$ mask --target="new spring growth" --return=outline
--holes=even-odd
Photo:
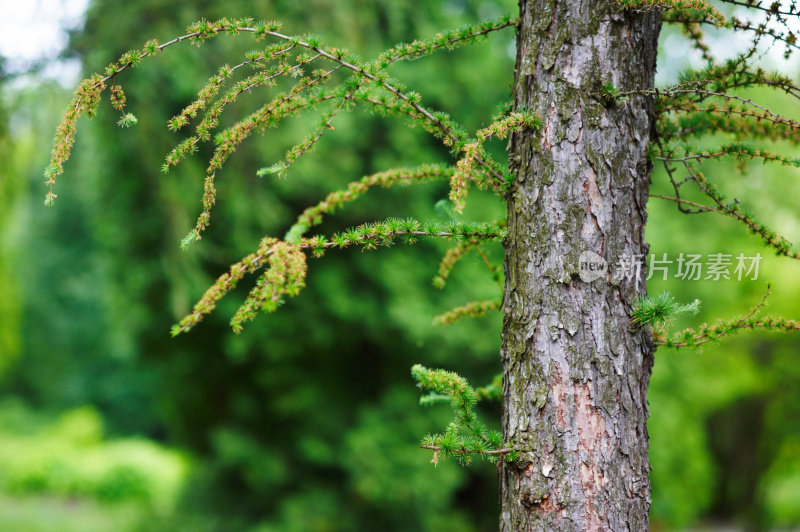
[[[697,299],[690,303],[686,304],[679,304],[668,292],[665,292],[653,298],[645,297],[640,297],[637,301],[633,308],[632,315],[634,322],[641,326],[646,325],[660,326],[666,324],[670,320],[675,317],[682,314],[689,314],[694,315],[699,312],[701,301]]]
[[[138,123],[138,119],[134,114],[130,113],[126,113],[118,120],[117,125],[124,128],[133,126]]]
[[[770,294],[770,287],[768,284],[767,290],[761,301],[746,314],[742,316],[727,320],[720,320],[712,325],[704,323],[696,328],[691,328],[669,335],[662,329],[654,330],[654,339],[658,345],[674,348],[699,348],[706,344],[712,344],[724,337],[745,330],[758,329],[785,333],[800,331],[800,322],[782,317],[766,316],[760,316],[760,312],[764,307]]]
[[[513,448],[503,448],[502,434],[498,431],[489,430],[479,421],[475,408],[478,401],[478,395],[473,387],[462,377],[455,373],[439,369],[430,369],[418,364],[412,367],[411,373],[420,389],[429,393],[421,398],[420,403],[424,405],[440,402],[448,398],[455,416],[443,433],[426,435],[421,442],[421,448],[433,450],[432,464],[437,465],[440,458],[454,457],[461,465],[468,465],[476,455],[492,463],[497,462],[498,456],[507,455],[506,459],[510,461],[517,458]]]

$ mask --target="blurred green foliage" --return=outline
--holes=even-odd
[[[161,512],[171,512],[184,485],[188,465],[181,455],[164,449],[148,440],[132,438],[104,441],[102,421],[95,408],[87,406],[65,412],[56,419],[47,421],[16,401],[5,401],[0,406],[0,484],[3,493],[17,496],[43,494],[94,499],[101,502],[137,501]]]
[[[796,444],[800,429],[800,370],[796,364],[800,343],[798,336],[768,333],[743,333],[697,351],[660,349],[657,353],[650,391],[650,423],[653,496],[652,516],[654,521],[684,527],[703,519],[762,529],[797,526],[800,521]],[[664,253],[674,261],[682,253],[763,255],[757,280],[690,281],[672,278],[664,281],[658,271],[648,283],[650,293],[671,292],[679,302],[703,301],[698,316],[679,318],[672,330],[745,314],[762,299],[771,281],[773,290],[762,313],[798,317],[799,263],[769,253],[743,226],[710,213],[686,216],[679,213],[673,203],[650,198],[647,236],[657,260]],[[775,165],[748,164],[745,178],[738,174],[731,161],[718,161],[704,168],[728,196],[739,198],[763,220],[793,242],[800,241],[800,218],[797,213],[797,171]],[[745,95],[795,116],[786,100],[766,91],[753,91]],[[656,169],[651,193],[668,195],[672,190],[663,172]],[[703,141],[710,148],[730,140],[717,136]],[[792,153],[788,145],[775,142],[771,149]],[[677,263],[671,264],[670,274],[677,274]]]
[[[412,248],[333,252],[311,265],[307,289],[275,314],[260,317],[243,335],[232,335],[227,323],[247,287],[221,302],[220,309],[189,334],[170,340],[168,327],[188,311],[210,282],[267,234],[283,235],[304,208],[362,175],[395,166],[448,161],[446,149],[398,119],[376,117],[360,110],[337,119],[334,130],[283,179],[255,177],[257,168],[270,165],[307,132],[315,117],[301,116],[247,143],[218,176],[219,200],[209,233],[186,253],[178,245],[198,214],[206,150],[164,176],[158,173],[164,156],[182,138],[167,131],[166,121],[188,103],[221,63],[234,61],[255,45],[247,38],[221,38],[198,49],[176,47],[120,77],[138,125],[122,130],[108,104],[93,122],[81,121],[74,157],[61,180],[56,208],[44,209],[41,171],[46,167],[50,138],[70,92],[52,81],[3,89],[0,121],[0,393],[7,398],[0,407],[0,528],[18,530],[167,530],[228,531],[429,530],[466,532],[496,528],[496,479],[493,467],[479,464],[464,470],[450,460],[432,467],[429,453],[418,448],[419,437],[444,425],[451,414],[446,407],[422,408],[408,369],[415,363],[458,370],[475,385],[487,384],[499,370],[499,314],[442,328],[431,325],[434,315],[471,300],[496,298],[500,292],[474,253],[458,264],[444,292],[431,288],[445,244],[423,241]],[[744,334],[699,352],[659,350],[650,394],[654,527],[681,529],[703,520],[750,523],[757,528],[800,524],[800,370],[797,338]],[[71,46],[89,73],[150,38],[170,39],[195,19],[244,16],[282,20],[288,32],[313,32],[368,58],[390,45],[516,9],[511,0],[363,1],[190,2],[94,0],[83,32],[73,35]],[[505,32],[481,44],[392,67],[393,74],[421,93],[427,105],[450,112],[471,130],[485,126],[509,94],[513,65],[513,33]],[[772,311],[792,317],[800,313],[798,265],[771,257],[764,260],[758,282],[650,281],[651,293],[667,290],[680,302],[702,299],[701,314],[676,320],[679,327],[743,312],[761,298],[767,280],[773,281]],[[672,205],[653,198],[647,235],[654,253],[757,253],[761,244],[727,219],[679,215]],[[792,238],[800,240],[793,169],[753,166],[750,178],[720,182],[730,196],[738,196]],[[437,219],[436,202],[448,195],[446,182],[374,192],[324,222],[324,233],[390,216]],[[504,206],[490,196],[472,192],[464,219],[500,219]],[[235,104],[234,116],[254,110],[263,95],[257,92]],[[481,418],[499,426],[499,406],[481,404]],[[664,177],[656,172],[653,192],[663,192]],[[499,245],[487,251],[496,264],[503,258]],[[717,162],[719,176],[733,176],[732,168]],[[502,158],[502,143],[488,146]]]

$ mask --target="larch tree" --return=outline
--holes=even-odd
[[[800,166],[800,161],[765,148],[767,141],[782,140],[796,143],[799,123],[736,93],[744,88],[767,87],[800,99],[800,88],[787,76],[758,67],[759,45],[783,45],[788,55],[798,46],[790,23],[798,18],[797,6],[744,0],[721,0],[719,8],[740,9],[754,15],[741,20],[702,0],[520,0],[520,14],[443,32],[427,40],[398,45],[368,62],[310,36],[282,34],[279,23],[241,19],[201,20],[167,43],[151,40],[80,84],[57,132],[47,179],[46,205],[55,203],[54,183],[71,151],[79,115],[94,116],[106,88],[123,127],[136,125],[136,116],[128,111],[119,75],[143,60],[184,41],[198,44],[222,34],[249,34],[267,43],[232,66],[223,65],[199,92],[196,100],[167,123],[175,132],[195,121],[194,130],[165,157],[164,173],[210,140],[214,142],[205,177],[201,214],[181,245],[188,248],[207,229],[216,197],[215,174],[245,139],[301,112],[319,112],[319,125],[281,159],[258,170],[258,176],[282,177],[332,129],[337,115],[359,104],[381,114],[402,116],[448,146],[455,162],[386,170],[360,179],[305,210],[283,238],[269,236],[219,278],[172,330],[173,335],[189,332],[242,279],[256,273],[253,288],[230,321],[236,334],[260,311],[274,311],[284,298],[297,295],[304,285],[308,259],[351,246],[367,249],[426,238],[444,238],[454,243],[441,262],[436,283],[442,286],[457,261],[468,252],[501,240],[505,250],[505,294],[503,300],[468,303],[437,318],[442,324],[501,308],[503,314],[502,375],[486,387],[474,388],[456,373],[417,366],[411,369],[427,403],[450,402],[455,418],[441,433],[425,436],[420,446],[432,452],[432,462],[451,457],[467,465],[475,456],[498,464],[501,508],[500,530],[646,530],[650,500],[647,389],[656,346],[695,347],[741,329],[797,330],[798,322],[759,315],[760,305],[742,317],[672,334],[666,327],[674,314],[696,310],[697,302],[681,306],[668,295],[647,299],[641,260],[649,251],[644,235],[653,162],[663,164],[675,196],[660,196],[686,213],[712,212],[735,219],[781,256],[800,258],[787,241],[718,189],[703,172],[702,165],[724,157]],[[388,74],[392,64],[459,47],[510,27],[518,31],[513,99],[487,127],[470,134],[448,115],[425,106],[422,97]],[[470,185],[495,191],[508,208],[505,221],[429,223],[410,218],[375,221],[329,236],[308,234],[324,217],[374,188],[440,179],[450,181],[450,210],[461,212]],[[654,87],[658,38],[663,23],[676,23],[705,60],[705,67],[685,73],[674,86]],[[726,61],[715,59],[704,40],[704,27],[734,30],[753,37],[746,51]],[[221,130],[219,117],[243,92],[273,88],[260,109]],[[475,403],[486,398],[503,401],[502,433],[489,430],[476,418]],[[490,139],[509,139],[507,165],[493,159],[484,147]],[[697,149],[697,141],[714,133],[731,139],[714,150]],[[689,201],[680,195],[691,188],[706,201]],[[492,276],[501,276],[501,268],[486,261]]]
[[[599,96],[606,85],[637,92],[653,90],[660,17],[656,12],[624,14],[614,2],[553,2],[548,5],[531,1],[521,3],[514,95],[515,108],[532,110],[543,121],[539,131],[524,130],[515,135],[510,149],[511,171],[515,178],[507,196],[506,289],[503,308],[504,432],[507,439],[525,451],[523,460],[505,464],[501,472],[502,530],[608,529],[646,530],[649,502],[649,464],[647,456],[647,387],[652,363],[653,341],[645,329],[631,328],[631,309],[637,297],[645,293],[644,277],[633,276],[607,283],[582,282],[579,269],[581,254],[589,250],[604,258],[646,254],[644,231],[651,164],[647,152],[654,126],[651,98],[642,93],[610,105]]]

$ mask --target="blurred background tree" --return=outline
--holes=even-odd
[[[143,64],[123,82],[139,125],[120,134],[116,113],[105,103],[95,121],[83,124],[56,210],[42,208],[41,169],[46,168],[51,134],[71,91],[46,77],[4,74],[0,123],[0,524],[12,530],[399,530],[476,531],[496,528],[496,473],[480,463],[468,470],[446,461],[433,470],[429,454],[416,448],[420,436],[448,420],[446,409],[422,409],[407,370],[417,361],[433,367],[455,367],[474,383],[488,382],[499,369],[500,314],[443,328],[432,326],[432,316],[466,301],[498,296],[477,256],[460,264],[445,292],[430,285],[444,245],[426,241],[410,249],[333,253],[311,270],[307,289],[274,315],[262,316],[240,336],[231,335],[227,322],[237,303],[231,296],[191,334],[169,339],[169,325],[185,314],[210,282],[266,234],[283,234],[299,211],[355,178],[387,167],[448,160],[446,149],[400,120],[375,117],[358,110],[337,120],[336,131],[293,168],[295,182],[255,178],[255,169],[277,159],[307,131],[311,118],[301,116],[251,142],[223,169],[215,225],[187,254],[177,244],[194,222],[207,153],[202,152],[165,176],[157,170],[179,137],[168,132],[164,123],[189,103],[223,58],[240,56],[252,43],[220,37],[201,53],[187,46]],[[673,529],[719,523],[763,528],[800,525],[800,372],[797,337],[745,334],[701,353],[658,351],[650,394],[654,528]],[[282,20],[289,31],[320,33],[329,41],[370,58],[391,45],[517,9],[513,1],[441,0],[427,2],[342,0],[190,2],[92,0],[83,29],[72,34],[67,55],[79,58],[86,72],[94,71],[148,38],[171,39],[197,18],[244,17]],[[422,94],[430,107],[445,110],[472,130],[486,125],[509,94],[513,64],[513,32],[503,32],[482,43],[395,67],[394,74]],[[704,311],[686,324],[730,313],[759,298],[768,279],[781,289],[770,299],[777,313],[797,317],[798,266],[766,258],[758,282],[651,281],[650,292],[668,289],[680,300],[703,299]],[[675,217],[673,206],[651,201],[648,237],[654,253],[758,252],[761,245],[727,219]],[[376,190],[324,224],[326,234],[366,220],[413,214],[425,219],[438,217],[434,204],[448,194],[446,183],[433,183],[412,189]],[[788,237],[800,237],[793,170],[769,167],[761,179],[731,184],[730,194],[743,196]],[[474,192],[465,219],[501,218],[501,201]],[[680,61],[666,53],[664,77],[681,68]],[[243,98],[231,115],[241,115],[256,104]],[[488,404],[485,418],[499,420],[499,409]]]

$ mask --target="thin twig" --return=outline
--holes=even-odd
[[[698,209],[702,211],[713,212],[720,214],[726,214],[725,212],[715,209],[715,208],[704,205],[676,197],[673,197],[656,194],[649,194],[649,197],[652,197],[672,201],[681,204],[689,205]],[[694,211],[690,211],[687,213],[695,213]]]

